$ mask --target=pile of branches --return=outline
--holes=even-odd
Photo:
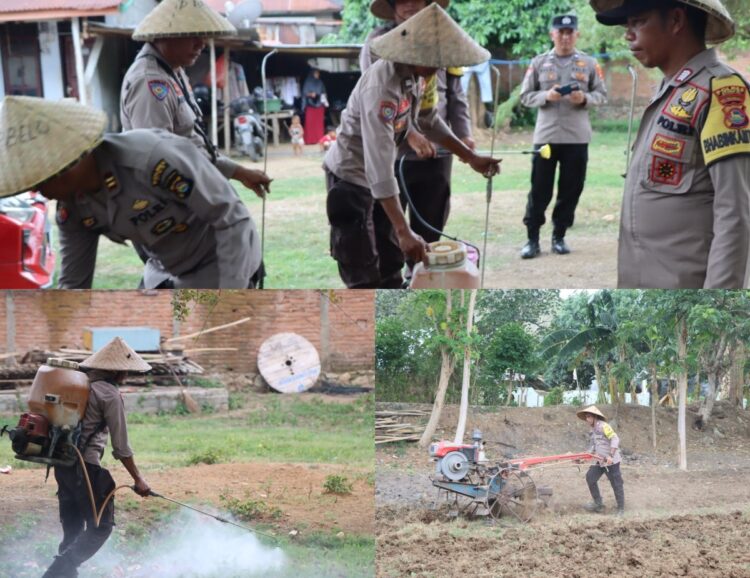
[[[409,422],[417,421],[424,422],[429,415],[429,412],[417,410],[391,411],[386,410],[376,411],[375,436],[375,444],[380,444],[396,442],[414,442],[419,441],[424,430],[424,425],[415,425]]]

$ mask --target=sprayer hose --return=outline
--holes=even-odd
[[[78,448],[74,446],[74,448],[79,458],[86,483],[92,509],[92,513],[94,517],[95,527],[98,528],[105,508],[108,503],[114,496],[117,491],[124,488],[131,488],[127,485],[116,486],[107,496],[102,503],[101,508],[97,511],[93,490],[83,457]]]

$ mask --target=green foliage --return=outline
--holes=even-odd
[[[180,321],[185,321],[189,315],[193,307],[200,304],[207,306],[211,309],[217,305],[219,300],[219,291],[214,291],[187,289],[180,289],[172,291],[172,299],[173,319]]]
[[[241,409],[244,407],[245,403],[243,396],[241,394],[234,392],[230,392],[228,398],[228,409],[231,411]]]
[[[235,498],[229,492],[229,490],[225,490],[220,494],[219,498],[223,505],[237,518],[244,521],[256,521],[260,520],[264,521],[277,520],[282,517],[282,512],[279,508],[270,506],[262,500],[255,500],[251,498],[246,494],[244,499]]]
[[[346,476],[333,474],[327,476],[323,484],[324,492],[339,495],[348,495],[352,493],[353,489],[353,482],[350,482]]]
[[[218,380],[209,377],[197,376],[193,376],[186,380],[183,379],[183,382],[187,381],[191,386],[199,387],[207,389],[215,389],[224,388],[225,384]]]
[[[224,454],[216,449],[210,449],[192,454],[187,461],[187,465],[205,464],[210,465],[219,463],[225,460]]]
[[[551,389],[544,398],[544,407],[551,406],[561,405],[563,402],[563,391],[564,391],[562,387],[556,387]]]

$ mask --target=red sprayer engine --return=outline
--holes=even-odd
[[[9,430],[7,426],[0,430],[0,435],[7,432],[17,459],[50,465],[71,466],[78,459],[75,450],[81,432],[81,422],[87,405],[89,393],[89,384],[87,376],[78,369],[78,364],[61,359],[48,359],[47,363],[41,366],[37,372],[29,394],[28,405],[29,411],[22,415],[16,428]]]

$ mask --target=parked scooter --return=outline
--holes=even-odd
[[[247,155],[254,163],[263,157],[264,151],[263,125],[262,120],[259,115],[252,106],[254,101],[251,97],[247,96],[233,100],[230,105],[233,118],[234,142],[235,146],[241,153]]]

